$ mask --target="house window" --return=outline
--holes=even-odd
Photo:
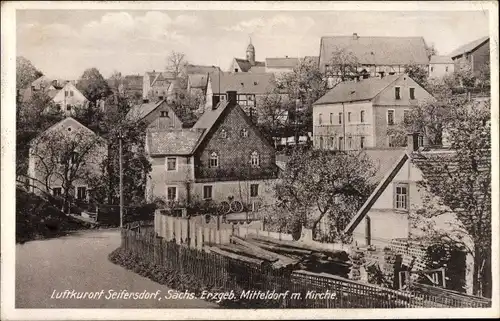
[[[408,209],[408,184],[398,183],[399,184],[395,184],[395,193],[394,197],[395,197],[394,201],[396,210],[397,209],[406,210]]]
[[[209,163],[209,167],[218,167],[219,165],[219,157],[217,153],[215,152],[213,152],[210,157]]]
[[[71,111],[71,105],[67,105],[66,108],[67,111]]]
[[[234,72],[238,72],[238,69],[236,68],[235,67]]]
[[[360,139],[360,147],[362,150],[365,146],[365,137],[361,136]]]
[[[74,92],[72,91],[70,91],[70,96],[73,97],[74,96]]]
[[[207,185],[203,187],[203,199],[212,199],[212,189],[213,187],[211,185]]]
[[[350,135],[348,138],[348,148],[351,149],[352,147],[352,138]]]
[[[330,124],[333,124],[333,113],[330,113]]]
[[[68,97],[69,96],[69,92],[67,91],[65,91],[65,97]]]
[[[220,95],[219,98],[220,96],[220,101],[225,101],[226,100],[226,96],[224,95]]]
[[[318,124],[321,125],[322,123],[322,114],[320,113],[318,117]]]
[[[176,201],[177,199],[177,187],[173,186],[169,186],[171,187],[167,187],[167,200],[170,201]]]
[[[82,200],[86,199],[87,190],[86,187],[77,187],[77,198],[78,200]]]
[[[186,164],[189,164],[187,165],[191,164],[191,157],[187,157],[186,160]]]
[[[251,165],[255,167],[259,166],[259,155],[255,150],[253,153],[252,151],[251,158]]]
[[[175,157],[168,157],[167,160],[167,171],[176,171],[177,169],[177,158]]]
[[[225,139],[226,137],[227,139],[227,131],[224,129],[222,129],[221,132],[221,137]]]
[[[410,89],[409,87],[409,91],[410,99],[413,100],[415,99],[415,88],[411,87]]]
[[[363,123],[364,123],[365,119],[365,111],[361,111],[360,114],[360,122]]]
[[[344,149],[343,142],[343,137],[339,137],[339,150],[343,150]]]
[[[324,143],[323,137],[320,137],[319,140],[319,148],[322,149],[323,149],[323,145]]]
[[[351,112],[348,112],[348,116],[347,119],[350,124],[351,121]]]
[[[407,124],[410,122],[410,110],[404,110],[403,113],[404,116],[403,117],[404,123]]]
[[[60,187],[56,187],[52,189],[52,194],[55,196],[60,196],[62,193],[62,188]]]
[[[432,65],[430,69],[432,73],[434,71],[434,67]]]
[[[160,113],[160,117],[165,118],[163,117],[168,117],[168,112],[166,111],[161,111]]]
[[[339,113],[338,116],[338,120],[339,124],[342,124],[342,113]]]
[[[250,187],[250,197],[258,197],[259,193],[259,184],[251,184]]]
[[[445,68],[445,72],[448,72],[449,71],[449,67],[447,65]]]
[[[388,125],[394,125],[394,110],[388,110],[387,113],[387,121]]]
[[[397,147],[396,144],[396,143],[394,135],[389,135],[388,138],[388,146],[391,147]]]
[[[335,149],[336,148],[335,143],[335,137],[330,137],[330,144],[332,148],[333,149]]]
[[[423,146],[423,136],[419,135],[418,138],[418,144],[419,148],[421,146]]]
[[[244,137],[248,137],[248,130],[246,129],[242,129],[241,132],[241,136]]]
[[[400,92],[400,87],[395,87],[395,98],[396,100],[400,100],[401,99]]]

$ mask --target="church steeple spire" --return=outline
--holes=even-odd
[[[250,63],[253,67],[255,64],[255,47],[253,46],[251,37],[249,34],[249,44],[246,51],[246,58]]]

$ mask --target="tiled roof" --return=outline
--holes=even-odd
[[[250,73],[264,73],[266,72],[266,68],[263,66],[253,66],[247,71]]]
[[[371,149],[366,149],[365,152],[371,161],[373,165],[375,170],[375,175],[369,181],[374,184],[379,184],[384,177],[387,173],[394,165],[406,152],[406,148],[375,148]]]
[[[189,74],[188,76],[188,80],[190,84],[191,88],[205,88],[207,84],[208,78],[208,74]]]
[[[186,66],[187,75],[188,74],[207,74],[212,72],[216,72],[220,71],[220,68],[217,66],[212,66],[196,65],[192,65],[190,64]]]
[[[129,111],[126,116],[127,119],[132,120],[139,120],[144,118],[158,107],[165,101],[163,100],[158,102],[154,102],[144,103],[132,106],[132,107]]]
[[[431,56],[430,63],[431,64],[452,64],[453,62],[450,56]]]
[[[196,146],[205,131],[204,129],[165,129],[163,130],[148,130],[147,134],[149,153],[151,156],[170,155],[190,155],[193,153]]]
[[[266,59],[265,63],[267,68],[295,68],[299,63],[299,59],[297,58],[291,58],[285,57],[287,58],[266,58]]]
[[[256,60],[255,65],[252,66],[252,65],[248,60],[244,59],[235,58],[235,60],[239,66],[242,72],[247,72],[254,66],[261,67],[265,67],[265,63],[263,62],[257,61]]]
[[[328,64],[334,51],[340,49],[353,54],[361,64],[374,65],[392,65],[415,64],[428,64],[429,60],[427,54],[423,37],[370,37],[360,36],[356,39],[352,36],[330,36],[321,38],[320,65]]]
[[[466,44],[458,48],[448,55],[453,58],[455,57],[472,51],[485,42],[489,40],[489,37],[483,37],[481,38]]]
[[[263,94],[273,89],[273,85],[274,75],[271,73],[220,73],[220,78],[218,73],[211,73],[210,78],[213,93],[225,93],[228,91],[237,91],[238,93],[253,94]]]
[[[355,101],[368,100],[372,99],[384,89],[399,78],[402,75],[390,75],[382,78],[373,77],[355,82],[354,81],[344,82],[339,84],[314,103],[314,105],[334,103]]]

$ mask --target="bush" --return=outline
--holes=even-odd
[[[90,228],[90,224],[82,222],[64,214],[60,209],[45,199],[32,193],[27,192],[20,188],[16,188],[16,243],[23,243],[31,240],[48,238],[67,234],[67,232],[76,230]]]

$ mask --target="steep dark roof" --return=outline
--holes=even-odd
[[[357,39],[352,36],[330,36],[321,38],[320,53],[320,65],[328,64],[334,51],[340,49],[353,54],[358,59],[359,63],[369,65],[393,65],[416,64],[428,64],[429,60],[427,54],[423,37],[377,37],[359,36]]]
[[[266,58],[266,59],[265,63],[267,68],[295,68],[299,63],[299,59],[297,58],[291,58],[285,57],[287,58]]]
[[[159,130],[148,130],[147,135],[149,154],[152,156],[175,155],[191,155],[206,129],[161,129]]]
[[[455,50],[449,55],[450,57],[454,58],[463,54],[466,53],[473,51],[478,47],[487,41],[489,41],[489,37],[482,37],[482,38],[475,40],[460,47]]]
[[[211,73],[210,78],[213,93],[224,93],[228,91],[237,91],[238,93],[253,94],[263,94],[273,89],[274,74],[270,73],[219,73]]]
[[[242,72],[248,72],[253,66],[261,67],[265,67],[265,63],[260,61],[256,61],[255,64],[256,65],[252,65],[248,60],[244,59],[235,58],[235,60],[239,66]]]
[[[373,77],[371,78],[361,80],[357,82],[352,81],[344,82],[339,84],[314,103],[314,105],[356,101],[368,100],[372,99],[388,86],[403,75],[390,75],[382,78]]]

